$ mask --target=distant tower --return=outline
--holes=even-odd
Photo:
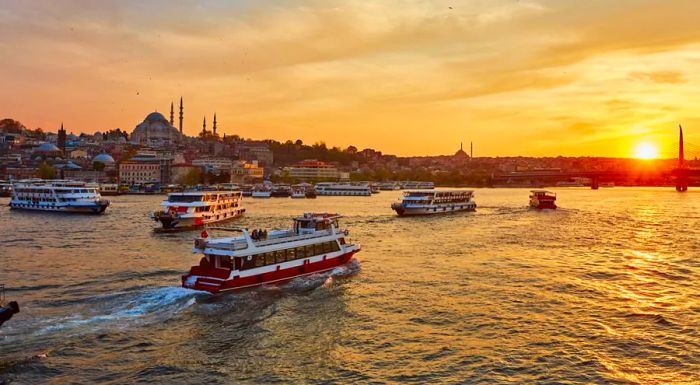
[[[473,158],[473,142],[470,141],[470,158]]]
[[[679,153],[678,164],[678,168],[682,168],[684,165],[684,144],[682,127],[679,123]]]
[[[170,125],[173,126],[174,126],[174,104],[175,103],[171,102],[170,119]]]
[[[463,142],[460,142],[460,151],[463,151]]]
[[[214,113],[213,122],[213,135],[216,136],[217,125],[216,114],[217,113]]]
[[[58,146],[61,151],[65,152],[66,144],[66,132],[63,126],[63,123],[61,123],[61,127],[58,132],[57,143],[58,141]]]
[[[206,133],[206,118],[204,115],[203,122],[202,131],[202,135],[205,135]]]
[[[181,96],[180,100],[179,113],[179,130],[182,135],[183,132],[183,100]]]

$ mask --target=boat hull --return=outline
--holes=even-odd
[[[56,212],[74,213],[83,214],[102,214],[110,204],[110,202],[105,200],[101,200],[95,204],[75,205],[36,205],[19,202],[10,202],[11,209],[33,211]]]
[[[435,207],[407,207],[399,203],[392,204],[392,209],[400,216],[407,216],[430,215],[442,214],[466,211],[471,212],[476,211],[476,203],[471,202],[467,203],[452,205],[443,205]]]
[[[276,284],[285,282],[295,278],[306,276],[327,271],[345,264],[351,260],[353,256],[360,249],[356,249],[335,257],[328,257],[314,262],[301,260],[299,265],[282,269],[279,265],[276,270],[243,277],[239,276],[229,277],[224,278],[225,271],[218,274],[199,275],[198,266],[193,267],[188,275],[182,275],[182,287],[187,288],[215,293],[238,290],[255,287],[267,284]]]
[[[225,217],[222,215],[217,219],[205,219],[201,217],[186,217],[184,218],[161,212],[154,214],[153,219],[161,223],[161,227],[154,229],[156,231],[183,231],[201,228],[206,225],[227,221],[241,217],[245,212],[245,208],[232,212],[230,216]]]

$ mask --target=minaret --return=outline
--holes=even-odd
[[[65,152],[66,138],[66,132],[64,128],[63,123],[61,123],[61,127],[58,132],[57,143],[58,141],[58,146],[61,150],[61,151]]]
[[[464,151],[463,150],[463,142],[460,142],[460,152]]]
[[[180,100],[179,113],[179,130],[182,135],[183,132],[183,100],[181,96]]]
[[[205,135],[206,133],[206,118],[204,115],[203,122],[202,135]]]
[[[684,144],[682,127],[679,123],[679,147],[678,164],[678,168],[683,168],[684,164]]]
[[[470,158],[473,158],[473,142],[470,141]]]
[[[213,124],[213,135],[216,136],[217,125],[216,114],[217,113],[214,113]]]
[[[170,119],[170,125],[173,126],[174,126],[174,104],[175,103],[171,102]]]

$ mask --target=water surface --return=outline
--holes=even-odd
[[[346,215],[343,224],[351,229],[351,237],[364,246],[355,261],[330,273],[294,280],[288,284],[217,296],[179,288],[180,276],[200,259],[190,251],[194,233],[154,234],[146,212],[157,208],[160,196],[115,196],[105,216],[83,216],[10,211],[4,198],[0,202],[0,281],[8,285],[7,298],[20,301],[22,311],[0,329],[0,382],[19,383],[247,383],[314,384],[455,383],[516,384],[529,383],[700,384],[700,190],[679,194],[669,188],[617,188],[597,190],[558,188],[560,211],[540,212],[527,210],[527,189],[477,189],[478,212],[420,218],[398,218],[388,207],[400,192],[385,192],[369,197],[320,197],[316,200],[246,199],[247,216],[233,223],[250,228],[288,226],[291,216],[307,211],[337,211]]]

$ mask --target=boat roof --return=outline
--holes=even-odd
[[[342,215],[335,213],[305,213],[301,216],[292,218],[296,221],[307,221],[311,220],[318,221],[328,221],[340,218],[342,218]]]
[[[538,189],[534,189],[536,190],[531,190],[532,193],[549,193],[554,194],[554,192],[548,190]]]
[[[404,193],[427,193],[431,194],[436,193],[434,194],[441,193],[474,193],[474,190],[446,190],[426,189],[418,189],[414,190],[404,190]]]
[[[239,192],[239,190],[211,190],[209,191],[194,191],[174,192],[168,193],[168,196],[174,195],[185,196],[200,196],[210,194],[208,195],[215,194],[229,194],[233,192]]]

